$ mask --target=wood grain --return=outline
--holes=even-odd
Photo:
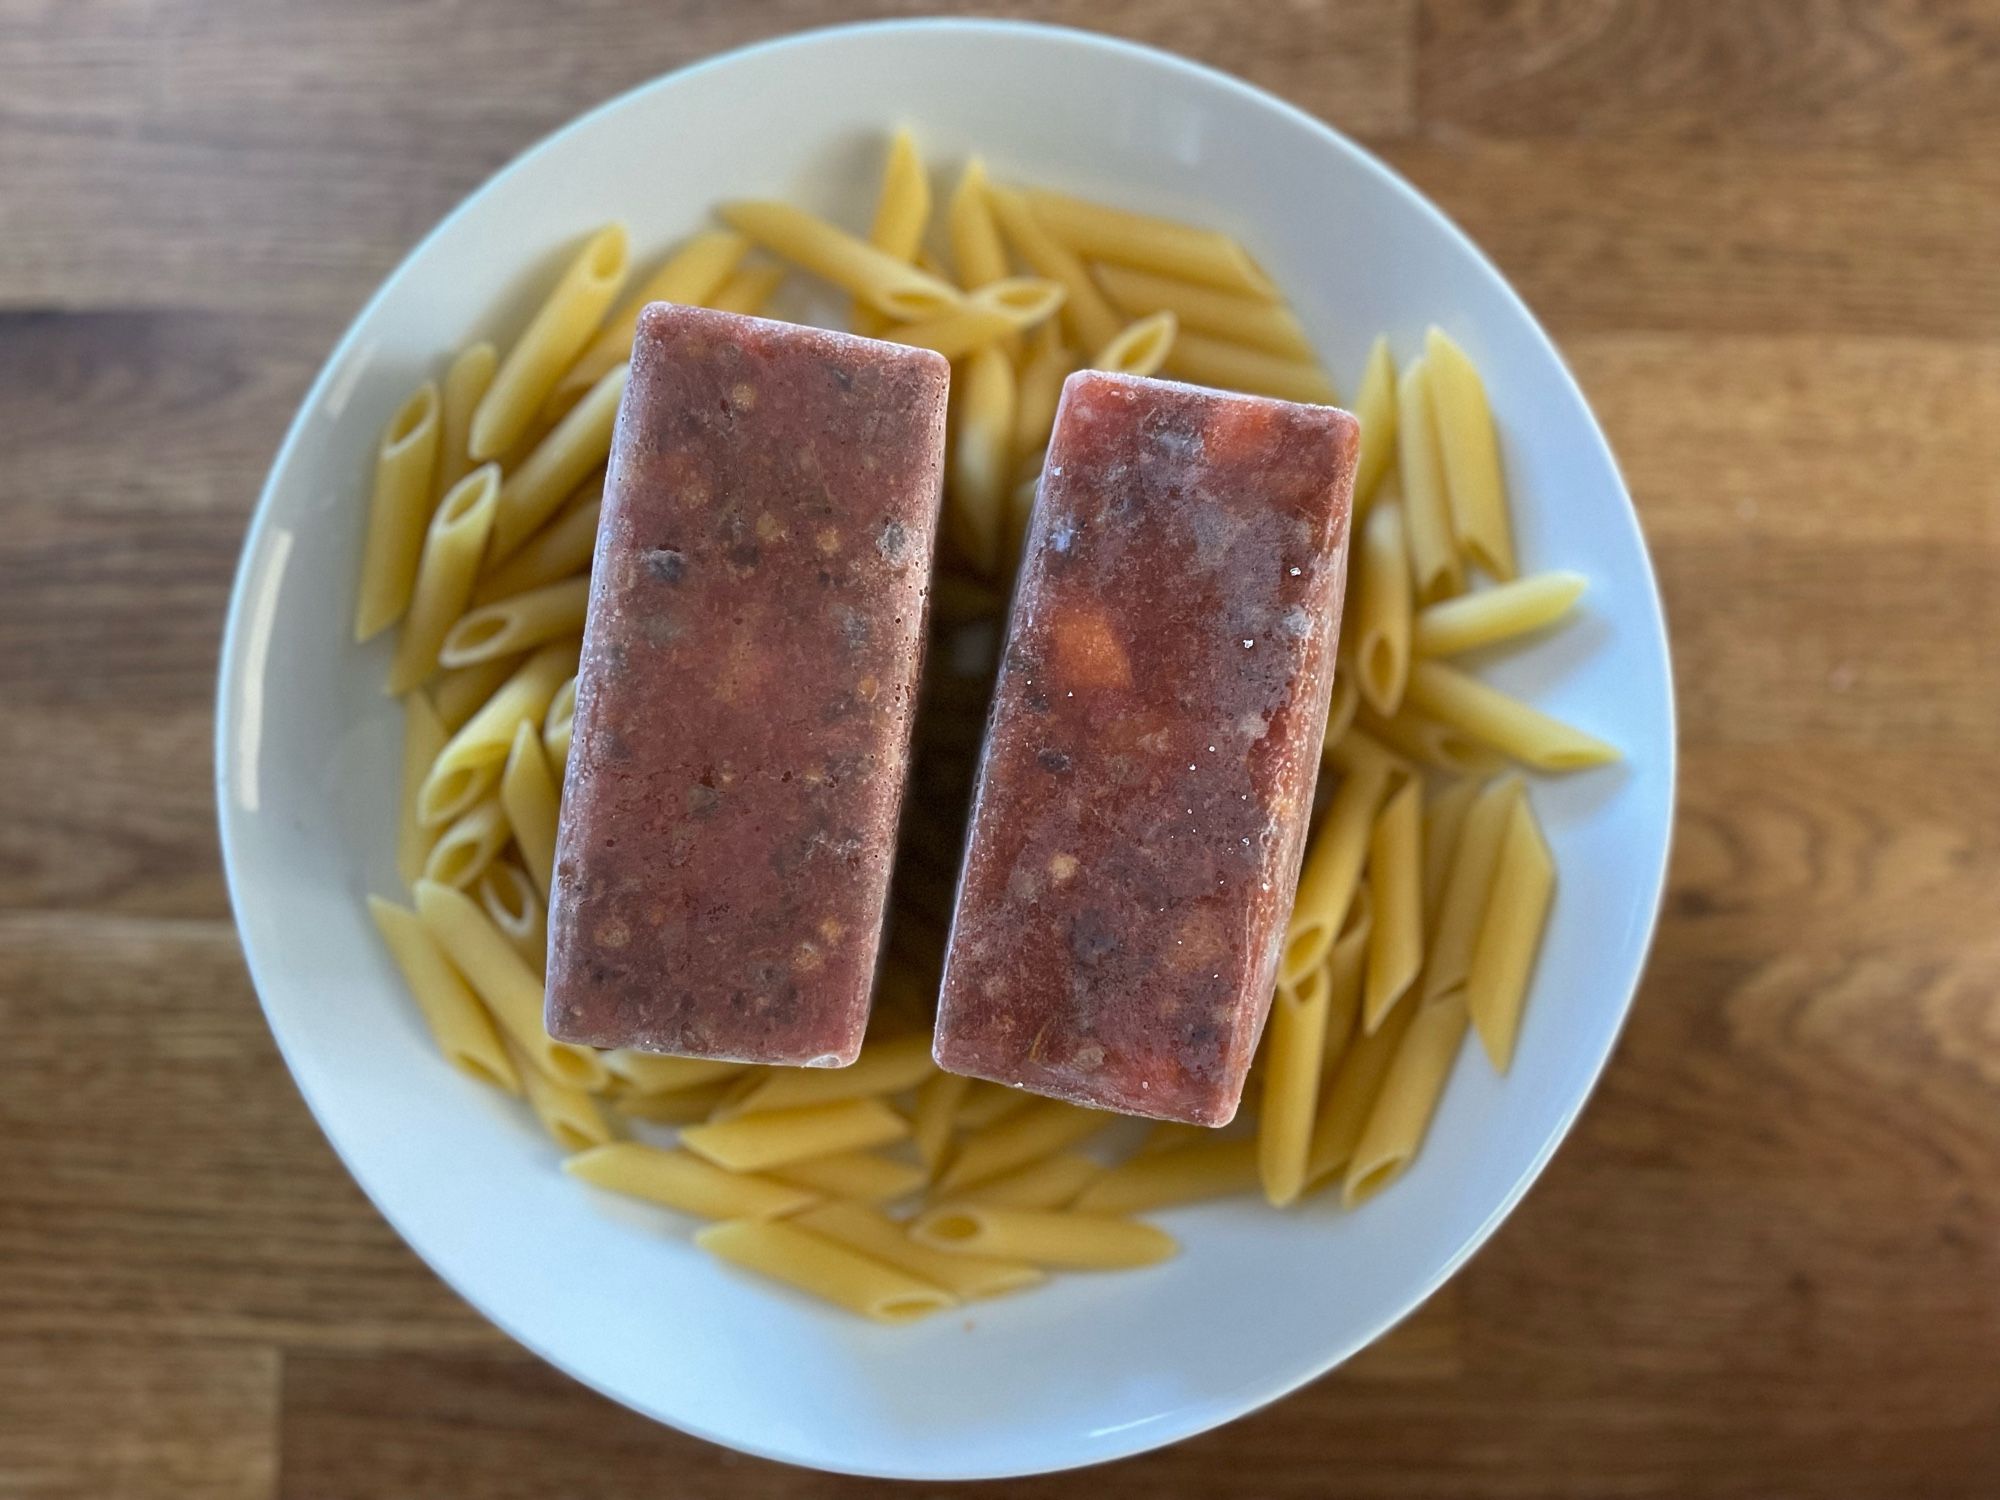
[[[1243,74],[1365,138],[1475,234],[1560,338],[1630,477],[1671,611],[1684,769],[1674,868],[1654,961],[1619,1053],[1569,1144],[1493,1243],[1405,1326],[1337,1373],[1231,1428],[1107,1469],[985,1489],[1010,1496],[1991,1496],[2000,1457],[2000,776],[2000,0],[1269,0],[1007,0],[999,13],[1110,29]],[[577,110],[696,56],[803,26],[931,9],[923,0],[590,0],[556,9],[526,0],[0,0],[0,755],[0,1479],[0,1497],[656,1496],[755,1500],[882,1493],[882,1487],[752,1461],[648,1424],[534,1362],[444,1289],[373,1212],[317,1134],[264,1029],[229,926],[212,825],[211,700],[219,628],[242,528],[284,427],[342,325],[412,242],[490,171]],[[934,949],[954,859],[912,821],[906,949]],[[962,788],[968,744],[941,739],[925,762],[927,786]]]

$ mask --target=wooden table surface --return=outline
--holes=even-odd
[[[2000,397],[2000,3],[1299,0],[1028,0],[981,9],[1092,25],[1190,54],[1267,86],[1364,139],[1483,243],[1558,338],[1610,432],[1640,505],[1673,620],[1685,757],[1673,877],[1651,970],[1620,1051],[1572,1141],[1492,1245],[1402,1330],[1309,1390],[1215,1434],[1117,1466],[1003,1489],[1026,1496],[1990,1496],[2000,1491]],[[241,533],[272,452],[322,358],[379,278],[465,193],[544,131],[622,88],[725,46],[839,18],[923,9],[902,3],[535,0],[0,0],[0,951],[0,1496],[823,1496],[882,1489],[742,1458],[646,1423],[531,1360],[445,1290],[366,1204],[310,1121],[273,1048],[243,970],[218,867],[210,794],[210,710],[219,628]]]

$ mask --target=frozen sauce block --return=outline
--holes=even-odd
[[[1269,1004],[1300,865],[1334,670],[1359,423],[1339,410],[1086,371],[1067,381],[1027,539],[988,731],[945,968],[934,1054],[941,1067],[1099,1108],[1210,1126],[1232,1119]]]
[[[942,466],[949,365],[929,351],[731,314],[655,303],[641,314],[604,492],[550,902],[546,1027],[560,1041],[761,1063],[831,1066],[854,1060],[867,1019],[917,692]]]

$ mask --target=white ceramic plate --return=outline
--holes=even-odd
[[[1662,886],[1673,784],[1672,701],[1662,616],[1634,513],[1599,429],[1554,348],[1496,271],[1439,213],[1378,162],[1314,119],[1237,81],[1167,55],[1081,32],[984,22],[915,22],[822,31],[738,52],[665,78],[585,116],[502,171],[422,242],[361,314],[319,376],[278,457],[251,527],[232,603],[220,682],[217,772],[223,846],[243,944],[273,1030],[311,1108],[355,1177],[412,1247],[468,1300],[533,1351],[619,1402],[716,1443],[823,1469],[926,1478],[1001,1476],[1093,1463],[1156,1447],[1232,1419],[1330,1369],[1408,1313],[1475,1249],[1514,1205],[1572,1123],[1610,1051],[1638,980]],[[649,254],[685,232],[724,196],[783,194],[855,222],[865,214],[885,126],[912,122],[933,162],[980,149],[996,171],[1236,229],[1288,292],[1347,390],[1379,329],[1408,357],[1435,319],[1482,365],[1494,397],[1526,565],[1580,569],[1592,580],[1580,623],[1490,668],[1494,679],[1625,749],[1624,767],[1534,785],[1560,863],[1561,885],[1511,1076],[1501,1080],[1468,1053],[1412,1172],[1362,1212],[1274,1212],[1244,1201],[1163,1215],[1186,1248],[1178,1260],[1143,1273],[1058,1277],[1048,1289],[901,1329],[875,1328],[740,1274],[698,1253],[675,1217],[592,1192],[566,1177],[527,1113],[455,1074],[439,1059],[362,909],[364,892],[393,890],[391,805],[399,716],[380,691],[387,650],[348,644],[371,446],[391,410],[476,326],[521,308],[560,250],[591,225],[623,217]]]

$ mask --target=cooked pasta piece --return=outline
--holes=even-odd
[[[1433,659],[1420,659],[1413,664],[1407,698],[1413,708],[1525,764],[1547,771],[1567,771],[1604,765],[1619,760],[1619,752],[1610,745],[1553,718],[1455,668]]]
[[[853,1064],[843,1068],[771,1068],[758,1071],[754,1088],[729,1108],[724,1118],[777,1109],[786,1109],[896,1093],[916,1086],[935,1073],[928,1035],[912,1035],[877,1041],[867,1040]]]
[[[1420,1005],[1407,1005],[1394,1008],[1381,1028],[1372,1035],[1358,1032],[1323,1085],[1307,1163],[1307,1184],[1313,1188],[1345,1169],[1351,1160],[1403,1036]]]
[[[554,1082],[524,1059],[518,1059],[518,1049],[514,1049],[526,1099],[547,1134],[566,1152],[579,1152],[611,1143],[613,1133],[597,1101],[588,1093],[573,1086]]]
[[[1013,368],[1003,350],[989,344],[969,357],[955,393],[957,407],[955,435],[947,456],[947,487],[954,539],[979,571],[991,577],[998,569],[1015,419],[1016,397]]]
[[[587,569],[592,558],[601,510],[603,474],[589,476],[555,517],[532,536],[507,561],[481,578],[470,602],[475,606],[483,606],[561,580]]]
[[[737,269],[749,247],[745,237],[727,230],[703,230],[692,235],[605,318],[602,328],[565,371],[555,388],[553,398],[572,399],[596,384],[606,373],[629,359],[639,316],[645,307],[656,302],[698,306],[714,295]]]
[[[1323,764],[1333,766],[1348,774],[1377,773],[1387,777],[1393,783],[1415,772],[1411,762],[1373,737],[1359,722],[1365,708],[1358,708],[1355,722],[1340,739],[1326,748],[1323,754]]]
[[[962,306],[923,322],[897,325],[878,335],[891,341],[930,349],[955,362],[986,346],[1001,342],[1020,330],[1048,320],[1060,306],[1065,293],[1057,283],[1037,278],[1021,277],[991,283],[969,294]]]
[[[388,423],[377,446],[373,484],[363,553],[354,634],[356,644],[365,642],[401,618],[409,603],[431,511],[432,487],[439,443],[439,394],[435,383],[426,382],[399,407]]]
[[[739,1171],[756,1171],[813,1157],[868,1149],[908,1137],[910,1127],[901,1115],[878,1099],[868,1098],[761,1113],[685,1128],[681,1144],[722,1166]]]
[[[661,1093],[686,1089],[721,1080],[735,1081],[749,1072],[746,1064],[711,1059],[670,1056],[641,1052],[628,1047],[603,1051],[602,1060],[610,1075],[624,1081],[641,1094]]]
[[[963,300],[956,288],[790,204],[767,200],[738,200],[722,204],[718,211],[723,220],[774,254],[847,291],[868,307],[898,321],[916,321],[941,315]]]
[[[1465,579],[1446,492],[1427,363],[1420,358],[1406,367],[1399,382],[1396,442],[1410,556],[1418,604],[1425,604],[1463,592]]]
[[[542,1016],[542,983],[473,900],[458,890],[424,879],[414,889],[417,910],[428,932],[483,1002],[499,1026],[543,1074],[556,1082],[591,1090],[601,1086],[607,1077],[604,1065],[592,1050],[553,1041],[544,1030]]]
[[[1124,265],[1269,300],[1277,299],[1277,289],[1239,243],[1224,233],[1046,191],[1034,191],[1028,198],[1036,218],[1073,251],[1091,259]]]
[[[1376,813],[1389,789],[1391,777],[1386,768],[1368,767],[1353,771],[1342,780],[1307,847],[1279,973],[1279,982],[1295,985],[1324,963],[1340,929],[1358,884]]]
[[[416,914],[373,895],[366,904],[444,1058],[470,1077],[514,1095],[521,1092],[520,1076],[484,1006],[456,972]]]
[[[1353,723],[1359,700],[1357,683],[1358,674],[1348,662],[1343,661],[1338,668],[1332,690],[1323,746],[1330,747],[1338,744]]]
[[[980,1182],[973,1186],[950,1195],[950,1201],[984,1204],[999,1207],[1052,1210],[1068,1207],[1104,1169],[1089,1158],[1064,1151]]]
[[[443,497],[475,466],[470,453],[470,431],[473,414],[492,381],[498,365],[498,353],[492,342],[482,341],[468,346],[451,361],[440,387],[439,446],[433,481],[433,494]]]
[[[544,902],[526,873],[510,860],[498,859],[489,864],[471,889],[488,918],[536,973],[543,974],[546,962],[546,910]]]
[[[1059,328],[1055,323],[1043,323],[1030,340],[1019,371],[1013,445],[1016,479],[1038,476],[1065,380],[1075,367],[1075,357],[1062,340]]]
[[[1255,1137],[1202,1141],[1138,1155],[1096,1176],[1075,1199],[1073,1207],[1084,1213],[1126,1215],[1258,1191],[1260,1142]],[[1201,1135],[1214,1134],[1204,1128]]]
[[[1435,997],[1465,986],[1512,810],[1525,794],[1520,777],[1510,776],[1485,786],[1468,808],[1452,853],[1451,868],[1441,895],[1423,983],[1425,997]]]
[[[695,1242],[718,1257],[879,1322],[908,1323],[952,1305],[954,1298],[944,1289],[785,1221],[731,1220],[696,1231]]]
[[[440,665],[439,651],[453,622],[466,610],[494,519],[500,485],[499,466],[487,463],[466,476],[446,494],[433,514],[425,536],[410,604],[405,614],[389,672],[387,690],[394,695],[404,695],[430,678]]]
[[[1052,1100],[1040,1099],[967,1137],[939,1181],[939,1189],[947,1193],[965,1189],[1041,1158],[1075,1146],[1113,1123],[1117,1116]]]
[[[1412,1014],[1345,1171],[1342,1194],[1344,1207],[1355,1208],[1400,1176],[1420,1146],[1465,1035],[1468,1016],[1461,996],[1412,1002]]]
[[[592,472],[603,466],[608,458],[614,424],[629,373],[629,366],[621,364],[601,378],[533,449],[519,466],[508,470],[502,485],[488,552],[489,572],[511,558]]]
[[[1324,966],[1328,996],[1325,1025],[1321,1092],[1327,1086],[1327,1076],[1359,1031],[1368,946],[1373,932],[1373,900],[1365,883],[1359,889]]]
[[[525,719],[518,725],[501,777],[499,797],[527,873],[540,897],[546,902],[551,888],[560,794],[547,760],[538,724]]]
[[[730,276],[705,304],[715,310],[753,316],[763,315],[767,304],[785,278],[785,266],[770,262],[753,262],[742,267]]]
[[[1406,703],[1394,717],[1384,717],[1363,704],[1356,716],[1356,727],[1383,747],[1410,762],[1430,766],[1456,777],[1489,777],[1505,768],[1505,758],[1488,746],[1473,739],[1454,728],[1415,711]]]
[[[461,667],[496,656],[528,650],[555,639],[580,633],[587,611],[590,583],[587,575],[560,580],[464,613],[445,635],[438,657],[447,668]]]
[[[425,825],[418,816],[418,795],[427,772],[447,740],[447,732],[427,694],[417,690],[404,698],[405,721],[400,785],[397,854],[398,876],[405,887],[419,878],[438,831]]]
[[[1065,287],[1066,296],[1060,317],[1070,339],[1082,348],[1097,349],[1109,343],[1118,333],[1123,323],[1090,275],[1081,258],[1048,231],[1031,210],[1025,197],[1017,190],[988,183],[984,196],[1006,242],[1038,275],[1058,281]]]
[[[1125,327],[1087,362],[1090,368],[1138,376],[1151,376],[1160,369],[1168,357],[1178,334],[1178,323],[1173,313],[1164,311],[1146,315]]]
[[[1304,1188],[1307,1149],[1314,1121],[1324,1053],[1330,982],[1329,970],[1323,965],[1309,972],[1297,987],[1278,985],[1260,1050],[1264,1063],[1262,1102],[1257,1135],[1257,1170],[1267,1201],[1277,1207],[1290,1204]]]
[[[931,195],[928,177],[910,131],[904,127],[893,133],[869,235],[869,243],[894,259],[908,263],[915,261],[931,209]],[[859,334],[879,337],[887,319],[876,309],[862,305],[856,307],[852,327]]]
[[[440,721],[449,733],[455,733],[488,701],[498,689],[523,663],[525,658],[493,660],[470,668],[440,672],[430,685],[430,693]]]
[[[1161,369],[1166,375],[1193,383],[1311,404],[1335,405],[1339,399],[1329,376],[1313,362],[1279,356],[1244,345],[1183,331],[1175,340]]]
[[[1314,351],[1293,311],[1282,303],[1105,262],[1092,268],[1096,279],[1119,309],[1135,318],[1162,311],[1174,313],[1182,328],[1253,348],[1284,358],[1309,363],[1315,359]]]
[[[606,1190],[656,1203],[686,1214],[709,1219],[767,1219],[794,1213],[818,1202],[818,1195],[762,1176],[730,1172],[684,1150],[663,1149],[635,1142],[612,1142],[571,1157],[562,1164],[569,1174]]]
[[[1433,404],[1454,531],[1465,554],[1492,577],[1502,581],[1513,579],[1517,568],[1494,424],[1482,379],[1472,360],[1435,325],[1426,334],[1425,361],[1430,371]]]
[[[1491,889],[1473,950],[1465,988],[1466,1006],[1494,1070],[1504,1073],[1510,1066],[1526,993],[1552,902],[1555,874],[1552,856],[1526,797],[1515,800],[1508,817]]]
[[[1008,276],[1007,256],[986,195],[988,179],[982,159],[975,155],[967,160],[948,205],[946,223],[950,252],[961,284],[972,290]]]
[[[1398,393],[1396,375],[1386,336],[1378,336],[1369,352],[1355,402],[1355,413],[1361,424],[1360,446],[1357,461],[1353,504],[1356,517],[1365,515],[1385,474],[1390,471],[1396,450]]]
[[[1407,680],[1411,651],[1412,610],[1410,562],[1401,507],[1391,502],[1373,507],[1362,527],[1361,545],[1354,570],[1354,620],[1356,683],[1369,705],[1384,715],[1394,714],[1401,703]]]
[[[555,692],[545,713],[542,729],[544,748],[553,769],[560,781],[560,771],[565,766],[570,748],[576,700],[576,679],[573,673]]]
[[[558,687],[575,672],[578,648],[572,640],[548,646],[533,654],[451,738],[429,773],[419,794],[419,813],[424,822],[433,825],[444,820],[443,810],[461,801],[464,788],[486,776],[494,780],[512,745],[516,726],[523,721],[541,722]]]
[[[1422,780],[1411,776],[1389,799],[1374,824],[1367,870],[1372,912],[1362,1019],[1364,1030],[1372,1034],[1412,984],[1423,962],[1422,885]]]
[[[469,889],[507,843],[511,833],[503,807],[496,796],[487,796],[445,827],[427,855],[422,878],[461,890]]]
[[[926,1175],[921,1167],[870,1152],[844,1152],[773,1166],[767,1170],[774,1179],[830,1197],[872,1204],[888,1203],[907,1196],[924,1186]]]
[[[614,1107],[627,1117],[661,1125],[689,1125],[707,1119],[721,1100],[733,1087],[732,1080],[719,1080],[671,1092],[652,1094],[620,1093],[614,1096]]]
[[[951,1142],[953,1118],[971,1080],[961,1075],[934,1071],[918,1087],[912,1122],[913,1143],[929,1177],[935,1177],[942,1165]]]
[[[1439,911],[1445,891],[1451,863],[1470,809],[1483,788],[1483,783],[1473,777],[1453,781],[1436,794],[1426,798],[1423,825],[1423,903],[1425,930],[1435,939]]]
[[[912,1222],[909,1233],[915,1242],[949,1253],[963,1253],[1076,1269],[1124,1269],[1160,1263],[1177,1253],[1178,1245],[1165,1231],[1137,1221],[1101,1214],[1002,1208],[979,1204],[955,1204],[927,1211]]]
[[[1019,1290],[1047,1279],[1042,1271],[1023,1262],[941,1251],[914,1241],[902,1225],[856,1203],[832,1203],[803,1212],[793,1221],[805,1229],[936,1286],[963,1300],[977,1300]]]
[[[1432,604],[1415,616],[1412,645],[1419,654],[1434,656],[1450,655],[1513,639],[1548,626],[1564,616],[1587,586],[1584,576],[1572,572],[1556,571],[1541,573]]]

